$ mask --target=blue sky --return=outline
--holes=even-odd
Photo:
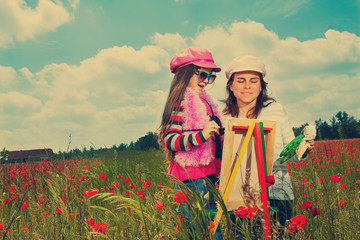
[[[339,111],[346,111],[359,119],[360,110],[358,93],[360,89],[360,1],[287,1],[283,0],[265,1],[226,0],[222,1],[185,0],[119,1],[65,0],[61,1],[39,0],[0,0],[0,146],[11,150],[50,147],[57,151],[66,149],[69,134],[73,135],[71,148],[81,148],[90,146],[101,147],[134,141],[149,131],[155,131],[159,123],[162,110],[172,76],[169,70],[169,61],[174,53],[189,46],[201,46],[212,51],[216,63],[225,69],[228,63],[235,57],[243,55],[256,55],[264,61],[268,72],[266,79],[273,97],[287,108],[290,122],[295,126],[321,118],[326,121]],[[217,100],[224,99],[226,81],[223,70],[218,76],[216,84],[208,90]]]

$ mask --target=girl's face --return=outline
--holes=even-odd
[[[256,103],[257,98],[259,95],[262,89],[261,88],[260,76],[258,72],[252,71],[245,71],[241,72],[238,72],[234,73],[233,80],[232,85],[231,83],[230,89],[233,93],[237,100],[239,107],[243,106],[251,104],[251,105],[255,105]]]
[[[199,74],[197,73],[195,73],[191,78],[188,84],[188,87],[192,88],[194,90],[199,93],[203,91],[205,87],[209,84],[209,79],[207,78],[202,82],[199,81]],[[203,71],[209,74],[213,73],[211,68],[199,68],[198,71]]]

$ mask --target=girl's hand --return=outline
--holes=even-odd
[[[214,121],[210,121],[210,122],[206,124],[206,125],[202,131],[203,137],[204,135],[205,140],[209,139],[212,135],[216,133],[219,134],[219,128],[220,128],[218,124]]]
[[[311,141],[307,141],[305,142],[309,144],[309,145],[306,151],[305,150],[305,154],[309,154],[313,153],[314,149],[314,141],[313,140]]]

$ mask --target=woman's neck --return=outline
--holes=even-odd
[[[250,110],[253,109],[256,105],[256,100],[250,103],[237,102],[239,111],[238,114],[239,117],[247,118],[249,112],[254,110]]]

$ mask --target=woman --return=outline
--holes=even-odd
[[[275,184],[271,186],[269,195],[270,201],[270,206],[278,208],[278,220],[284,226],[286,221],[292,217],[292,206],[294,198],[289,172],[286,164],[280,164],[280,154],[283,148],[294,139],[294,134],[289,124],[287,116],[282,105],[278,103],[272,98],[267,95],[267,84],[264,80],[266,73],[264,64],[255,57],[250,56],[240,58],[236,58],[231,62],[226,71],[226,76],[228,80],[226,87],[228,96],[224,101],[225,105],[224,114],[228,116],[235,117],[253,119],[259,119],[276,121],[276,129],[273,166],[273,174],[275,178]],[[305,159],[306,155],[313,150],[313,142],[302,157],[301,161]],[[289,161],[298,162],[298,157],[295,156]]]
[[[190,47],[175,54],[170,63],[171,72],[175,74],[171,84],[168,98],[166,102],[159,131],[159,140],[160,144],[167,152],[167,159],[170,163],[168,169],[168,173],[181,181],[194,192],[202,193],[203,197],[209,191],[209,199],[204,201],[208,209],[216,209],[213,193],[210,191],[210,186],[204,183],[205,178],[210,180],[214,185],[221,166],[221,140],[219,136],[219,130],[221,123],[219,119],[220,113],[217,106],[211,96],[206,93],[204,89],[208,85],[213,83],[216,77],[213,73],[221,71],[221,68],[215,65],[212,55],[208,50],[197,47]],[[223,239],[219,228],[215,235],[215,239]],[[187,213],[187,218],[192,218]]]

